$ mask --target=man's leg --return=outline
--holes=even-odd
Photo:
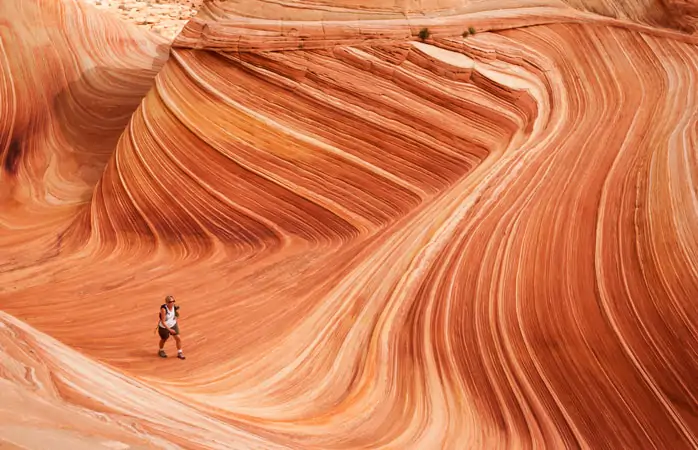
[[[163,333],[164,328],[159,328],[158,331],[160,338],[158,355],[163,358],[167,356],[164,350],[164,345],[168,339],[169,337],[169,333]]]
[[[178,328],[176,328],[177,334],[174,335],[174,337],[178,351],[178,358],[183,359],[185,359],[182,348],[182,342],[180,337]]]

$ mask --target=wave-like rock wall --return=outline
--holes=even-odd
[[[207,2],[167,52],[162,40],[79,3],[14,0],[0,4],[0,18],[15,17],[0,27],[0,252],[0,442],[36,448],[50,441],[68,447],[134,448],[175,445],[185,448],[695,448],[698,444],[696,373],[698,273],[696,178],[698,38],[626,13],[612,19],[561,4],[508,3],[383,5],[235,2]],[[156,358],[155,312],[167,293],[179,301],[186,361]],[[416,36],[425,26],[433,32],[425,41]],[[472,25],[478,33],[461,36]]]

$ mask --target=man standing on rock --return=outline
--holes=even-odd
[[[158,355],[163,358],[168,357],[164,350],[164,345],[171,335],[174,336],[178,352],[177,358],[184,360],[185,356],[183,355],[182,346],[177,320],[179,315],[178,311],[179,307],[175,305],[175,300],[173,296],[169,295],[166,298],[166,303],[160,306],[160,319],[158,328],[158,332],[160,337],[159,347],[159,351]]]

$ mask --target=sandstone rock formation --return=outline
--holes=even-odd
[[[673,22],[660,4],[568,4],[527,0],[475,3],[452,0],[437,2],[206,2],[169,48],[166,40],[75,0],[6,0],[1,6],[0,50],[0,443],[22,447],[91,448],[384,448],[407,449],[513,448],[694,448],[698,446],[697,319],[693,301],[698,297],[697,108],[698,38]],[[181,305],[186,361],[156,358],[155,313],[167,293],[175,295]]]
[[[169,39],[173,39],[177,35],[188,20],[195,15],[196,11],[202,0],[84,0],[102,10],[109,11],[124,20],[135,24]]]

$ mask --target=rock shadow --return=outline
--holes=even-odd
[[[52,106],[52,120],[66,147],[63,155],[69,154],[80,173],[80,177],[91,186],[95,185],[115,148],[132,115],[137,109],[148,92],[153,86],[155,77],[167,60],[169,53],[169,45],[159,45],[157,49],[157,55],[147,66],[139,68],[123,68],[103,66],[97,66],[83,73],[79,79],[69,84],[53,98]]]

